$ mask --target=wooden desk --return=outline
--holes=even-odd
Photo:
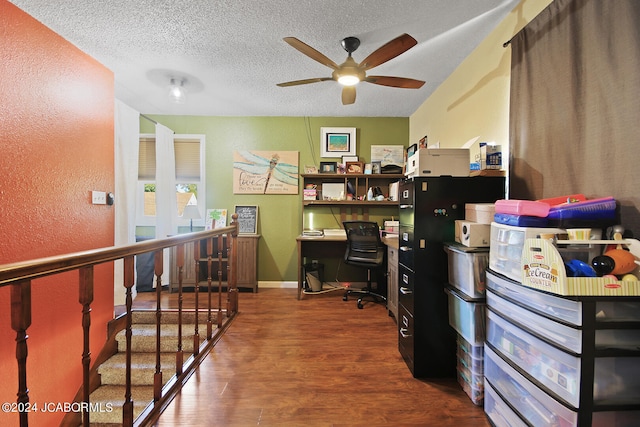
[[[298,262],[298,291],[297,298],[300,300],[304,284],[304,258],[342,258],[346,250],[346,242],[347,240],[345,236],[306,236],[300,235],[295,239],[297,240]],[[398,239],[387,239],[383,237],[382,241],[389,246],[395,246],[397,250]]]

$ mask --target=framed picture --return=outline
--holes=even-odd
[[[382,166],[393,165],[402,167],[404,164],[404,160],[406,148],[401,145],[371,145],[371,162],[380,161]]]
[[[257,234],[258,214],[258,206],[252,205],[235,205],[235,213],[239,216],[237,217],[238,223],[238,234]]]
[[[346,165],[346,173],[349,174],[363,174],[364,172],[364,166],[363,162],[347,162]]]
[[[372,174],[381,174],[382,172],[381,166],[381,162],[379,161],[375,161],[371,163],[372,167]]]
[[[345,164],[348,162],[355,162],[359,161],[359,160],[358,156],[342,156],[342,163]]]
[[[321,130],[321,157],[326,158],[349,156],[356,156],[356,128],[327,128],[323,127]]]
[[[227,209],[206,209],[205,230],[208,230],[226,227],[227,217]]]
[[[336,173],[337,169],[337,162],[320,162],[320,173]]]
[[[298,194],[298,188],[299,174],[298,163],[299,151],[263,151],[243,150],[233,152],[233,194]]]
[[[318,169],[314,166],[307,166],[309,165],[305,166],[305,174],[316,174],[318,173]]]
[[[372,174],[372,164],[370,163],[366,163],[364,167],[364,174]]]

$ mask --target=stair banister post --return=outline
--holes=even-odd
[[[194,322],[193,350],[192,352],[194,356],[199,354],[199,344],[200,340],[199,335],[199,291],[200,269],[200,249],[201,241],[199,240],[193,242],[194,247],[195,275],[196,280],[194,290],[195,319]]]
[[[126,318],[125,335],[126,342],[125,357],[125,400],[122,407],[123,413],[123,426],[129,427],[133,425],[133,405],[131,387],[131,366],[132,362],[131,357],[132,325],[132,290],[135,280],[135,260],[134,256],[128,256],[124,258],[124,280],[123,284],[126,288],[125,293]]]
[[[156,363],[154,377],[154,402],[160,401],[162,388],[162,376],[160,355],[161,349],[161,322],[162,312],[161,314],[162,281],[161,277],[163,273],[163,249],[155,251],[154,256],[154,271],[157,280],[156,283],[156,351],[155,349]]]
[[[225,238],[228,236],[220,236],[218,240],[218,245],[217,249],[218,253],[218,299],[217,322],[217,326],[218,328],[222,326],[222,292],[223,270],[223,254],[226,250],[226,248],[229,244],[229,238]],[[227,256],[227,270],[229,265],[228,253]],[[210,312],[209,318],[210,324],[212,321],[211,314]],[[227,280],[229,279],[227,271]]]
[[[91,361],[90,342],[91,308],[91,303],[93,302],[94,286],[94,269],[92,265],[91,266],[83,267],[78,270],[79,276],[79,302],[82,306],[83,349],[82,359],[83,371],[83,401],[87,404],[82,407],[83,426],[89,427],[90,422],[89,400],[90,392],[90,365]]]
[[[237,251],[238,221],[238,214],[235,212],[232,216],[232,220],[231,225],[235,227],[231,234],[231,251],[230,260],[227,267],[230,268],[228,276],[228,298],[227,317],[238,311],[238,300],[237,277],[238,258]]]
[[[207,239],[207,293],[208,297],[207,310],[207,332],[206,334],[207,340],[211,339],[212,335],[211,306],[212,302],[212,281],[213,277],[212,274],[213,249],[214,237]],[[218,243],[218,247],[223,235],[219,235],[215,238]],[[218,265],[218,272],[220,268]]]
[[[184,261],[185,248],[183,243],[176,246],[176,250],[177,258],[176,263],[178,270],[178,345],[176,355],[176,375],[179,376],[183,371],[184,357],[182,343],[182,325],[183,303],[183,275],[185,259]]]
[[[11,285],[11,325],[13,330],[16,331],[16,356],[18,367],[18,387],[17,400],[18,408],[27,408],[29,401],[29,391],[27,387],[27,369],[26,362],[28,354],[27,339],[28,339],[27,330],[31,324],[31,280],[23,280],[15,283]],[[19,412],[19,422],[21,427],[28,427],[28,412],[24,410]]]

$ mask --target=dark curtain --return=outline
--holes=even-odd
[[[636,236],[640,236],[640,148],[638,129],[640,120],[640,0],[555,0],[511,40],[512,57],[510,105],[510,199],[535,199],[581,193],[590,198],[613,196],[619,201],[622,224]]]

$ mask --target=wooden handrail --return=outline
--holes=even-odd
[[[83,351],[80,363],[83,374],[83,383],[80,395],[82,402],[89,403],[91,354],[90,349],[91,305],[93,301],[94,279],[94,266],[122,259],[124,263],[124,281],[125,293],[126,385],[123,408],[123,426],[134,426],[133,411],[131,389],[132,289],[134,285],[134,255],[154,252],[154,273],[157,279],[156,290],[157,301],[156,314],[157,337],[156,354],[156,371],[154,377],[154,404],[142,414],[157,416],[166,403],[167,396],[175,393],[197,365],[194,361],[198,358],[201,348],[198,329],[198,289],[200,241],[206,242],[207,253],[208,301],[208,326],[204,349],[212,347],[212,310],[211,301],[213,242],[216,237],[218,241],[218,298],[217,327],[222,326],[222,262],[223,239],[226,239],[226,250],[231,252],[227,267],[227,318],[237,313],[237,238],[238,232],[237,215],[233,214],[231,226],[222,228],[145,241],[132,244],[91,250],[0,265],[0,287],[10,286],[11,327],[16,334],[16,358],[18,367],[17,392],[18,408],[27,408],[29,401],[29,391],[27,384],[28,329],[31,325],[31,286],[34,279],[70,271],[79,271],[79,302],[82,306]],[[176,262],[179,296],[178,319],[180,335],[176,352],[176,378],[164,394],[160,357],[160,327],[162,312],[160,302],[162,285],[161,280],[163,261],[163,249],[176,247]],[[183,372],[182,327],[182,282],[185,263],[184,250],[185,245],[193,245],[196,277],[195,291],[195,322],[193,360],[188,366],[189,372]],[[20,426],[28,426],[28,411],[19,413]],[[82,424],[89,426],[89,409],[83,409]]]
[[[174,236],[162,239],[149,240],[132,244],[84,251],[61,255],[0,265],[0,287],[25,280],[29,280],[78,269],[82,267],[104,263],[143,253],[155,251],[191,242],[203,240],[216,235],[237,233],[237,226],[232,225],[228,227]]]

